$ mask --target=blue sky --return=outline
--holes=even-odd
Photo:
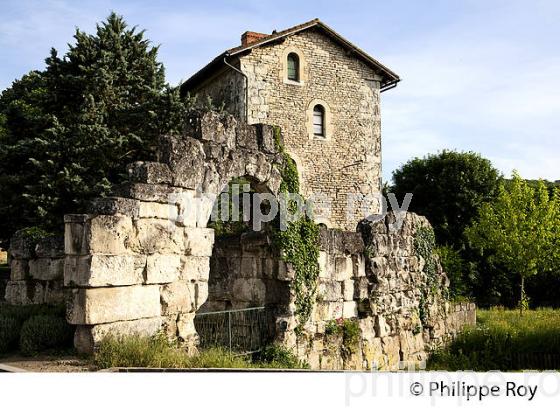
[[[159,57],[165,66],[168,82],[175,84],[186,78],[224,49],[237,45],[241,33],[247,30],[266,32],[278,30],[318,17],[348,39],[400,74],[403,80],[397,88],[382,94],[383,169],[384,179],[390,178],[391,171],[412,157],[433,153],[445,148],[475,151],[490,159],[507,176],[515,168],[526,178],[560,179],[560,0],[377,1],[261,1],[251,0],[240,2],[216,1],[56,1],[0,0],[0,90],[8,87],[12,81],[32,69],[41,69],[51,46],[63,53],[77,26],[88,33],[113,10],[123,15],[130,24],[146,29],[148,38],[161,45]]]

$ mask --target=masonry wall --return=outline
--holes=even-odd
[[[393,213],[378,222],[361,222],[359,232],[347,232],[335,230],[322,230],[320,245],[320,276],[318,281],[317,296],[311,319],[304,326],[302,332],[296,333],[297,318],[292,315],[277,318],[278,323],[284,321],[288,326],[277,326],[277,340],[295,351],[315,369],[367,369],[396,370],[413,366],[421,366],[432,348],[447,343],[466,325],[474,325],[476,321],[476,306],[471,303],[450,303],[445,297],[445,290],[448,285],[447,279],[438,262],[435,280],[429,287],[424,259],[417,254],[414,244],[418,228],[430,226],[424,217],[408,213],[401,229],[393,231],[388,227],[395,221]],[[358,334],[354,341],[349,341],[343,326],[350,326],[357,330]]]
[[[10,278],[6,285],[5,294],[5,299],[7,303],[15,305],[42,304],[64,304],[63,276],[64,260],[63,237],[50,236],[43,238],[34,238],[23,231],[17,231],[12,238],[9,250]]]
[[[248,77],[248,123],[264,123],[282,127],[286,148],[297,164],[303,192],[307,197],[322,195],[326,199],[317,203],[333,203],[318,216],[317,220],[330,227],[354,230],[361,219],[377,210],[377,203],[373,200],[359,199],[363,195],[373,195],[380,192],[381,182],[380,77],[370,68],[318,31],[308,30],[285,38],[283,42],[256,48],[249,53],[240,57],[239,67]],[[245,97],[244,85],[240,75],[230,70],[208,81],[198,90],[201,95],[210,95],[217,102],[222,98],[228,110],[236,115],[243,114],[241,106],[229,102]],[[320,103],[326,107],[327,134],[326,139],[310,136],[312,111],[315,103]],[[291,50],[300,56],[301,82],[286,81],[286,57]]]

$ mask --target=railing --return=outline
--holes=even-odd
[[[269,323],[267,310],[263,307],[200,313],[195,316],[194,323],[200,339],[199,346],[203,348],[216,347],[223,347],[229,349],[230,352],[243,353],[252,353],[258,351],[270,341]]]

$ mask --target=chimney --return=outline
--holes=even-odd
[[[241,44],[242,46],[246,46],[251,44],[268,36],[268,34],[259,33],[250,31],[247,31],[241,35]]]

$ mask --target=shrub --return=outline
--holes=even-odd
[[[41,315],[34,316],[27,320],[22,326],[20,334],[20,349],[22,354],[27,355],[33,355],[44,350],[51,349],[61,349],[71,346],[72,336],[72,328],[63,318],[52,315]]]
[[[262,367],[298,369],[309,368],[309,366],[306,362],[301,360],[290,350],[283,346],[276,344],[272,344],[264,348],[254,356],[254,360]]]
[[[16,347],[18,342],[21,325],[15,318],[8,316],[0,315],[0,354],[5,353],[11,350]]]
[[[15,319],[21,324],[33,316],[44,315],[50,315],[65,318],[65,305],[57,305],[37,304],[35,305],[0,305],[0,315],[11,317]]]

